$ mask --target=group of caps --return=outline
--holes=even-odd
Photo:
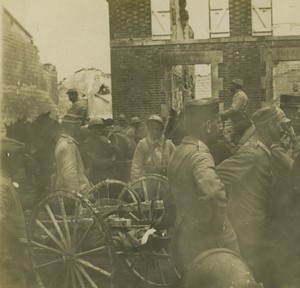
[[[220,103],[218,99],[206,98],[194,100],[186,103],[185,108],[185,112],[186,118],[208,118],[218,114],[220,112],[219,107]],[[252,116],[252,119],[255,125],[258,126],[264,125],[275,119],[279,119],[281,123],[289,123],[292,121],[286,117],[284,112],[276,105],[272,105],[258,109]]]
[[[210,98],[205,98],[201,99],[195,99],[188,101],[185,105],[185,118],[198,121],[199,121],[201,117],[202,120],[208,119],[219,112],[219,100]],[[268,106],[258,110],[252,115],[252,119],[255,125],[261,125],[265,124],[275,118],[280,118],[281,121],[287,123],[292,121],[284,116],[286,115],[282,111],[282,110],[275,106],[270,107]],[[80,116],[72,114],[66,114],[62,119],[62,123],[78,123],[82,120]],[[97,125],[109,126],[113,123],[108,124],[103,118],[99,117],[93,117],[88,121],[88,126]],[[147,119],[146,124],[153,121],[158,122],[164,125],[164,121],[160,116],[156,115],[152,115]],[[133,125],[141,122],[140,117],[133,117],[129,123]],[[127,121],[126,115],[122,114],[118,117],[118,121]],[[242,82],[237,84],[242,85]]]

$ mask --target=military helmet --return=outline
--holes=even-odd
[[[139,117],[132,117],[130,122],[131,124],[140,123],[141,121]]]
[[[263,288],[262,284],[257,284],[250,270],[243,260],[235,253],[228,249],[218,248],[216,249],[212,249],[202,253],[195,258],[189,266],[186,272],[183,282],[183,287],[196,288],[221,288],[225,287],[238,288]]]
[[[164,126],[164,123],[161,117],[157,115],[151,115],[146,122],[146,124],[148,124],[154,121],[154,122],[158,122]]]

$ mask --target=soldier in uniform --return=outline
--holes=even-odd
[[[78,144],[77,139],[79,131],[80,123],[80,119],[77,115],[71,114],[66,114],[62,120],[63,133],[60,137],[56,145],[55,150],[55,154],[57,171],[56,175],[55,184],[55,189],[57,190],[64,189],[75,192],[80,192],[84,195],[91,187],[90,183],[86,176],[84,171],[84,167],[80,153],[78,148]]]
[[[160,117],[156,115],[152,115],[146,122],[147,130],[147,136],[139,142],[136,148],[133,159],[132,163],[131,172],[131,181],[137,180],[141,177],[148,173],[153,173],[157,174],[166,175],[167,168],[169,160],[175,149],[175,147],[171,140],[166,140],[163,134],[164,129],[164,125],[163,121]]]
[[[246,115],[246,111],[248,103],[248,98],[244,91],[242,90],[243,84],[243,80],[235,78],[232,81],[230,90],[233,94],[232,103],[230,108],[221,113],[221,118],[225,120],[234,116],[239,113],[239,114]]]
[[[87,138],[83,143],[81,149],[82,158],[83,158],[87,174],[92,183],[97,184],[100,180],[104,180],[108,178],[117,178],[113,174],[114,163],[116,159],[116,156],[113,148],[109,140],[104,135],[104,131],[105,127],[104,122],[102,118],[91,118],[88,124],[89,134]]]
[[[186,130],[188,134],[177,148],[170,160],[168,170],[168,176],[170,185],[170,189],[174,199],[177,211],[177,238],[177,264],[181,270],[185,270],[195,257],[206,250],[221,247],[232,249],[238,253],[239,251],[236,235],[226,217],[226,202],[227,200],[224,186],[215,171],[215,166],[213,158],[210,152],[209,147],[216,142],[219,134],[220,125],[219,106],[219,101],[215,99],[202,99],[200,100],[194,100],[186,104],[185,111],[185,116]]]
[[[0,233],[1,237],[0,250],[0,287],[28,288],[35,287],[36,283],[34,273],[29,260],[28,244],[25,219],[19,198],[12,182],[12,178],[24,164],[24,144],[9,138],[2,138],[0,143],[1,157],[1,167],[0,196]]]
[[[134,136],[136,143],[137,143],[141,140],[146,137],[146,128],[143,121],[142,123],[139,117],[132,117],[130,123],[132,127]]]
[[[87,100],[81,99],[79,99],[78,95],[78,91],[74,88],[70,88],[72,89],[68,89],[66,93],[68,95],[69,99],[72,103],[72,106],[68,109],[67,113],[70,114],[72,114],[80,116],[82,120],[82,123],[80,124],[84,125],[86,121],[87,117]]]
[[[227,140],[233,147],[232,152],[234,153],[246,142],[243,138],[247,140],[252,136],[253,132],[253,126],[251,121],[247,113],[248,97],[242,89],[243,85],[243,80],[235,78],[232,81],[230,90],[233,94],[232,103],[230,108],[221,113],[221,118],[225,124],[224,135]]]
[[[285,133],[282,139],[284,140],[289,139],[289,145],[286,145],[285,141],[280,141],[274,142],[271,146],[271,164],[273,176],[272,187],[272,193],[268,203],[267,234],[270,247],[270,261],[274,270],[273,277],[270,287],[281,287],[285,285],[298,286],[300,282],[298,278],[298,284],[293,283],[298,276],[300,267],[299,249],[300,229],[298,229],[300,216],[299,209],[299,191],[293,175],[297,166],[298,157],[300,150],[300,144],[299,140],[294,132],[290,119],[286,119],[282,122]],[[298,169],[298,176],[300,175]]]
[[[134,138],[134,135],[132,130],[130,126],[129,125],[127,117],[123,114],[120,114],[118,118],[118,125],[114,127],[114,132],[119,133],[123,133],[123,134],[132,138]]]
[[[280,140],[283,129],[281,125],[286,119],[284,114],[274,107],[266,107],[260,109],[254,113],[252,118],[256,129],[255,133],[240,149],[235,155],[221,163],[217,168],[217,172],[223,182],[228,189],[227,193],[230,194],[228,204],[228,217],[232,224],[237,234],[241,250],[241,254],[245,259],[252,270],[257,280],[263,280],[263,268],[265,268],[266,252],[265,230],[266,220],[266,211],[268,202],[270,198],[270,193],[272,181],[271,164],[271,155],[270,148],[273,143]]]

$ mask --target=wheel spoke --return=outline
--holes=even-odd
[[[77,283],[76,278],[74,272],[75,274],[74,268],[72,265],[70,268],[71,275],[72,287],[73,288],[77,288]]]
[[[162,284],[165,285],[166,284],[162,269],[161,265],[161,261],[159,259],[158,261],[158,266],[160,274],[161,280],[162,280]]]
[[[56,287],[58,286],[54,286],[54,285],[62,272],[64,270],[65,266],[63,265],[59,271],[60,272],[56,273],[56,275],[54,279],[53,279],[48,287],[51,288],[52,287]]]
[[[137,259],[137,255],[135,255],[133,260],[130,264],[130,268],[134,268],[132,267],[134,266]]]
[[[79,282],[81,287],[83,288],[87,288],[86,287],[83,280],[81,275],[79,271],[78,270],[75,265],[73,266],[75,273],[75,274]]]
[[[109,183],[106,183],[106,186],[107,190],[106,188],[107,194],[107,198],[111,199],[110,198],[110,194]]]
[[[85,238],[89,232],[95,224],[94,220],[89,226],[80,240],[77,245],[75,249],[75,251],[79,248]]]
[[[82,259],[76,259],[77,262],[96,271],[111,279],[112,277],[112,273],[106,271],[101,268],[96,266],[89,262]]]
[[[161,196],[160,193],[161,183],[162,182],[158,181],[158,185],[156,193],[156,197],[155,200],[160,200]]]
[[[79,202],[76,202],[75,213],[74,225],[73,230],[73,238],[72,247],[74,247],[76,243],[77,237],[78,223],[82,213],[83,209],[81,205],[79,205]]]
[[[69,282],[71,274],[71,268],[69,263],[67,266],[67,268],[66,275],[64,281],[63,288],[68,288],[69,286]]]
[[[38,220],[36,220],[37,225],[53,240],[62,250],[66,250],[65,249],[62,244],[48,229]]]
[[[31,241],[31,243],[40,248],[42,248],[48,251],[50,251],[54,253],[59,253],[57,254],[63,255],[62,251],[56,249],[45,245],[41,243],[35,241]]]
[[[145,180],[142,180],[142,184],[144,196],[144,200],[147,202],[149,199],[148,195],[148,191],[147,186]]]
[[[103,246],[99,247],[89,250],[78,253],[73,256],[82,256],[97,252],[102,251],[108,248],[106,247],[108,246]]]
[[[64,259],[60,258],[58,259],[44,263],[43,264],[35,265],[34,268],[37,269],[41,268],[57,263],[64,261],[62,260]]]
[[[126,191],[126,190],[125,186],[121,191],[120,195],[118,197],[119,200],[122,200],[124,195],[125,195]]]
[[[149,263],[148,259],[147,261],[146,259],[146,266],[145,277],[145,281],[149,280],[148,279],[149,264]]]
[[[60,197],[58,198],[60,207],[62,213],[63,221],[66,233],[67,241],[68,241],[69,249],[71,246],[71,238],[69,228],[67,221],[67,217],[65,209],[64,201],[62,197]]]
[[[81,273],[88,281],[91,285],[92,288],[98,288],[98,286],[93,280],[84,268],[85,267],[81,267],[83,266],[77,264],[76,266]]]
[[[47,204],[45,207],[53,223],[55,228],[59,235],[61,240],[67,249],[67,244],[66,239],[62,233],[62,232],[52,211],[49,205]]]
[[[169,262],[172,268],[172,269],[175,273],[179,280],[181,277],[181,276],[176,267],[170,262]]]

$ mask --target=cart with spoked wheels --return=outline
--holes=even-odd
[[[179,280],[180,276],[172,260],[170,251],[171,237],[169,231],[160,232],[150,228],[153,223],[162,213],[163,209],[163,198],[160,190],[164,188],[168,185],[167,178],[154,175],[148,175],[142,178],[138,183],[143,183],[144,190],[143,195],[148,194],[145,198],[141,197],[139,193],[133,188],[138,186],[137,182],[129,184],[116,180],[106,180],[99,183],[92,188],[87,195],[96,209],[106,214],[104,217],[109,223],[110,230],[118,258],[122,260],[131,273],[150,286],[165,287],[171,286]],[[155,193],[151,193],[150,186],[146,186],[152,181],[152,188],[155,189]],[[157,195],[156,199],[150,195]]]
[[[110,233],[104,219],[85,197],[81,195],[65,191],[58,191],[49,194],[44,200],[39,203],[32,213],[29,225],[29,236],[32,261],[40,282],[45,287],[100,287],[104,285],[107,287],[113,287],[115,277],[116,257]]]
[[[166,287],[171,286],[179,280],[180,276],[173,263],[170,252],[170,242],[171,236],[166,232],[156,231],[150,227],[156,217],[161,214],[163,203],[142,199],[132,186],[121,181],[115,180],[105,180],[94,186],[84,197],[79,194],[66,191],[59,191],[51,193],[33,210],[29,227],[29,232],[32,261],[40,281],[44,287],[113,287],[117,286],[116,270],[118,259],[121,259],[130,272],[148,285]],[[155,199],[160,202],[163,199]]]

